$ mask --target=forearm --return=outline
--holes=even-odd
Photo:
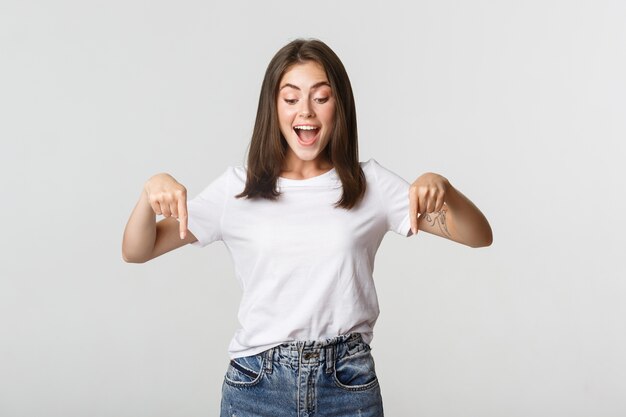
[[[149,202],[146,192],[143,189],[140,198],[131,214],[124,231],[122,247],[122,256],[125,261],[138,263],[143,262],[148,259],[154,248],[156,236],[156,216]]]
[[[452,234],[454,234],[458,241],[471,247],[479,247],[491,245],[493,238],[491,228],[486,218],[480,210],[465,196],[458,190],[451,185],[446,196],[446,216]]]

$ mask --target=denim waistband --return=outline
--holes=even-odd
[[[364,342],[361,333],[350,333],[330,338],[318,340],[296,341],[281,344],[271,348],[262,353],[266,359],[266,367],[271,373],[272,362],[277,362],[294,366],[309,365],[315,366],[325,364],[328,373],[334,365],[334,361],[348,355],[354,354],[362,350],[371,350],[370,346]]]

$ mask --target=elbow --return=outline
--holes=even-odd
[[[128,239],[125,235],[121,245],[121,253],[123,261],[127,263],[134,263],[139,264],[144,263],[152,259],[152,250],[141,246]]]
[[[129,263],[141,264],[146,262],[150,259],[149,258],[136,256],[129,253],[123,249],[122,252],[122,258],[124,262]]]
[[[138,263],[135,259],[130,256],[129,257],[126,253],[122,252],[122,258],[124,262],[129,263]]]
[[[477,243],[470,245],[469,246],[473,248],[478,248],[491,246],[492,242],[492,240],[487,241],[478,243]]]
[[[493,235],[491,231],[489,229],[489,233],[484,236],[483,239],[480,240],[468,245],[469,246],[473,248],[478,248],[491,246],[493,242]]]

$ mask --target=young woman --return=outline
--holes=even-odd
[[[226,245],[234,261],[236,277],[244,293],[238,315],[241,324],[229,346],[230,361],[222,385],[221,416],[356,416],[383,417],[382,399],[370,345],[379,309],[373,278],[374,256],[387,230],[407,237],[424,231],[473,247],[488,246],[493,241],[490,226],[478,208],[439,174],[424,173],[411,184],[373,160],[359,162],[355,106],[350,81],[341,61],[327,45],[316,39],[296,39],[279,50],[269,64],[264,79],[246,166],[230,166],[195,198],[187,202],[186,188],[167,173],[157,174],[148,180],[125,229],[123,243],[123,259],[128,262],[145,262],[188,243],[202,247],[220,239]],[[166,217],[156,223],[155,214]]]

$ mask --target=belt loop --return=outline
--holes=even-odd
[[[335,355],[335,344],[331,344],[326,347],[326,366],[325,371],[328,375],[332,373],[334,369]]]
[[[272,369],[273,357],[274,348],[271,348],[266,351],[265,357],[266,365],[265,367],[268,375],[272,373]]]

